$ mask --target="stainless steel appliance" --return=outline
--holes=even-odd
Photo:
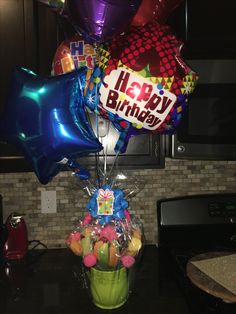
[[[199,80],[194,93],[190,96],[188,107],[175,134],[171,136],[166,136],[167,148],[167,155],[172,158],[214,160],[236,160],[236,130],[235,126],[236,116],[236,100],[235,96],[236,84],[236,60],[189,60],[188,62],[191,66],[199,75]]]
[[[159,233],[159,243],[160,257],[169,261],[169,269],[176,281],[188,305],[190,313],[197,314],[203,313],[204,314],[231,314],[236,313],[236,303],[228,303],[223,300],[203,291],[194,285],[187,276],[186,269],[187,262],[193,257],[200,254],[213,251],[216,252],[231,252],[236,253],[236,194],[212,194],[208,195],[201,195],[189,196],[160,200],[157,204],[158,227]],[[164,263],[160,263],[160,267],[165,267]]]

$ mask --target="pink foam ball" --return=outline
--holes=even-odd
[[[122,263],[124,267],[129,268],[133,266],[135,262],[135,261],[134,257],[127,255],[126,255],[122,257],[121,260]]]
[[[92,219],[92,216],[89,214],[87,214],[82,222],[82,225],[88,225]]]
[[[71,234],[71,240],[75,240],[79,241],[81,238],[80,232],[74,232],[72,233]]]
[[[71,232],[71,233],[66,239],[66,244],[69,246],[71,242],[72,241],[74,240],[79,241],[81,237],[80,233],[76,231],[77,232]]]
[[[129,222],[131,221],[131,216],[128,210],[126,208],[124,211],[125,217],[128,223]]]
[[[114,227],[107,225],[109,226],[105,226],[102,230],[100,236],[101,238],[105,238],[106,239],[110,242],[117,239],[118,237],[117,235]]]
[[[85,257],[84,255],[83,261],[84,265],[89,268],[94,266],[96,263],[97,262],[96,257],[93,253],[91,253],[87,254]]]

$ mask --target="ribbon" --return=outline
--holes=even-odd
[[[105,200],[109,198],[113,197],[113,191],[107,190],[109,189],[103,190],[104,189],[99,189],[98,194],[99,192],[98,197],[104,198]]]
[[[124,198],[124,194],[122,190],[118,189],[114,189],[113,191],[109,185],[105,185],[95,191],[89,202],[86,207],[87,211],[88,210],[92,217],[96,218],[101,225],[106,224],[113,220],[120,220],[124,218],[125,218],[125,211],[128,207],[128,203]],[[113,196],[114,198],[113,209],[113,213],[108,215],[98,215],[98,205],[97,198],[102,196],[105,199],[109,198]]]

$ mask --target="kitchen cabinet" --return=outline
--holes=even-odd
[[[57,30],[56,15],[41,4],[33,0],[0,0],[0,58],[1,62],[0,67],[1,82],[0,87],[0,115],[3,114],[3,110],[5,105],[8,93],[10,93],[10,78],[12,70],[16,65],[28,68],[37,73],[45,75],[50,73],[51,61],[57,45]],[[0,172],[30,171],[31,167],[21,154],[14,146],[0,142]]]
[[[52,59],[56,49],[58,41],[58,32],[57,17],[55,13],[36,1],[32,0],[0,0],[0,40],[1,44],[0,48],[1,72],[0,97],[0,114],[2,112],[9,88],[10,75],[13,67],[17,65],[31,69],[31,70],[43,75],[48,75],[50,71]]]
[[[190,0],[184,0],[174,12],[171,15],[167,23],[173,27],[173,31],[183,40],[185,44],[183,49],[183,53],[186,59],[236,59],[236,34],[234,25],[236,4],[234,0],[227,0],[223,1],[207,0],[208,1],[200,0],[196,1]]]
[[[56,49],[65,36],[69,36],[72,32],[72,27],[63,20],[55,13],[44,5],[33,0],[0,0],[0,58],[1,62],[0,67],[1,78],[0,91],[0,113],[2,115],[10,85],[9,84],[12,68],[17,65],[28,68],[41,75],[50,75],[52,60],[55,53]],[[126,168],[160,168],[164,167],[164,156],[163,139],[158,135],[145,134],[131,139],[127,154],[119,158],[119,164]],[[0,172],[11,172],[32,171],[31,166],[14,146],[0,142]],[[116,154],[110,149],[107,163],[113,163]],[[88,157],[83,162],[84,164],[95,165],[95,157]],[[115,130],[109,139],[112,143],[111,148],[114,142],[114,137],[118,137]]]
[[[11,70],[14,65],[30,66],[34,70],[36,64],[35,55],[36,41],[33,35],[34,29],[33,19],[32,18],[33,6],[31,1],[0,0],[0,43],[1,41],[0,50],[0,58],[1,62],[0,66],[1,70],[1,82],[0,86],[1,106],[0,108],[2,113],[4,103],[7,93]]]

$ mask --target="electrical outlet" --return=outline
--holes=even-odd
[[[41,191],[41,212],[44,213],[55,213],[57,212],[56,195],[56,191]]]

